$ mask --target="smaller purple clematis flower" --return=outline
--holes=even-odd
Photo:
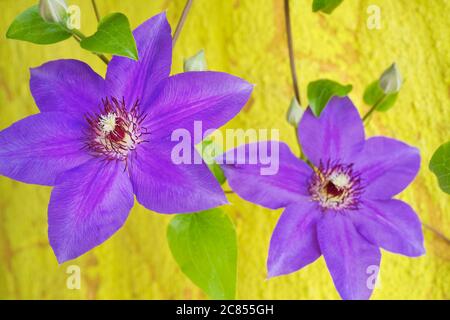
[[[238,195],[249,201],[272,209],[285,208],[272,235],[267,265],[269,277],[292,273],[313,262],[323,254],[336,288],[343,299],[367,299],[371,296],[373,288],[370,278],[380,265],[381,256],[379,247],[392,252],[412,257],[424,255],[423,237],[420,220],[408,204],[391,198],[406,188],[415,177],[420,167],[420,156],[418,150],[399,141],[383,137],[375,137],[365,140],[363,123],[355,107],[349,99],[334,97],[318,119],[308,108],[299,125],[298,132],[304,153],[313,165],[313,169],[304,162],[293,155],[286,144],[279,142],[279,169],[277,174],[268,176],[260,175],[259,164],[236,164],[229,161],[237,154],[246,154],[249,160],[249,151],[267,147],[266,142],[261,142],[257,149],[248,144],[227,152],[218,160],[226,164],[222,166],[231,187]]]
[[[185,213],[209,209],[227,203],[226,198],[220,186],[204,163],[196,165],[174,164],[171,158],[171,151],[176,142],[171,141],[172,131],[181,128],[193,133],[194,121],[202,121],[203,131],[222,126],[237,114],[248,100],[253,86],[239,78],[220,72],[191,72],[170,76],[172,56],[172,40],[170,27],[164,12],[150,19],[137,28],[134,33],[139,55],[139,61],[114,56],[107,68],[106,80],[99,76],[85,63],[74,60],[61,60],[50,62],[31,70],[30,88],[40,113],[24,119],[0,132],[0,174],[25,183],[54,186],[48,209],[49,241],[60,263],[77,257],[103,242],[115,233],[125,222],[136,198],[146,208],[162,213]]]

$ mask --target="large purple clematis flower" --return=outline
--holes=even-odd
[[[356,109],[348,98],[332,98],[319,119],[308,109],[300,122],[298,132],[304,152],[313,165],[314,169],[294,156],[286,144],[279,142],[279,169],[276,175],[260,175],[260,165],[230,163],[236,154],[245,155],[249,159],[249,153],[255,146],[245,145],[226,153],[220,160],[231,187],[240,196],[249,201],[272,209],[285,208],[272,235],[267,265],[269,277],[292,273],[311,263],[323,255],[339,294],[345,299],[366,299],[370,297],[374,284],[371,278],[376,277],[381,257],[379,247],[392,252],[414,257],[424,254],[423,239],[421,224],[416,214],[408,204],[391,198],[403,190],[415,178],[420,166],[420,156],[418,150],[399,141],[384,137],[375,137],[365,140],[363,123]]]
[[[54,186],[49,205],[48,219],[50,243],[60,263],[75,258],[103,242],[116,232],[124,223],[133,205],[135,194],[138,201],[148,209],[163,213],[184,213],[208,209],[227,203],[223,191],[204,163],[199,165],[175,164],[171,161],[171,150],[175,143],[170,140],[173,129],[181,128],[193,131],[195,121],[202,121],[203,131],[222,126],[239,112],[251,95],[252,85],[229,74],[214,72],[191,72],[170,76],[172,56],[172,41],[170,27],[164,13],[150,19],[137,28],[134,32],[140,58],[138,62],[122,57],[114,57],[109,64],[105,80],[84,63],[73,60],[61,60],[50,62],[31,70],[30,90],[41,112],[14,124],[0,133],[0,174],[27,183]]]

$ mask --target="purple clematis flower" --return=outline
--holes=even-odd
[[[220,160],[231,187],[242,198],[271,209],[285,208],[272,235],[267,265],[269,277],[292,273],[311,263],[323,255],[336,287],[342,299],[369,299],[373,288],[373,274],[377,275],[381,257],[379,247],[392,252],[414,257],[424,254],[423,237],[420,220],[408,204],[392,198],[410,184],[420,168],[420,156],[418,150],[399,141],[384,137],[373,137],[366,140],[362,121],[355,107],[348,98],[333,98],[318,119],[308,108],[299,125],[298,132],[304,153],[313,165],[314,169],[294,156],[286,144],[279,142],[279,169],[277,174],[268,176],[260,175],[260,165],[232,163],[228,160],[239,154],[249,159],[249,150],[255,150],[255,146],[245,145],[227,152]],[[265,142],[260,142],[258,149],[267,147]]]
[[[140,58],[138,62],[122,57],[112,57],[104,80],[83,62],[72,60],[53,61],[31,70],[30,88],[40,112],[22,120],[0,132],[0,174],[27,183],[54,186],[48,209],[49,241],[60,263],[77,257],[103,242],[115,233],[125,222],[136,198],[146,208],[162,213],[184,213],[208,209],[227,203],[226,198],[220,186],[204,163],[199,165],[175,164],[171,161],[171,151],[176,142],[171,141],[171,131],[181,128],[193,131],[194,121],[202,121],[203,131],[222,126],[237,114],[246,103],[252,91],[252,85],[234,76],[217,72],[191,72],[170,76],[172,53],[171,31],[164,12],[150,19],[133,31]]]

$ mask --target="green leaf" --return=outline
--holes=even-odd
[[[335,96],[343,97],[348,95],[352,89],[352,85],[342,85],[334,81],[325,79],[321,79],[316,81],[315,81],[308,84],[307,93],[309,105],[315,115],[319,117],[321,113],[331,98]]]
[[[450,194],[450,141],[449,141],[438,148],[434,154],[430,162],[429,167],[432,172],[437,176],[439,183],[441,189],[446,193]]]
[[[97,32],[93,35],[82,40],[81,43],[81,47],[87,50],[97,53],[106,53],[114,55],[128,57],[138,61],[138,54],[136,45],[130,26],[128,19],[124,14],[118,13],[113,13],[103,18],[99,23]]]
[[[237,240],[235,228],[229,217],[219,209],[210,210],[191,214],[182,214],[175,216],[169,224],[167,234],[169,246],[174,257],[184,274],[189,278],[208,295],[212,299],[235,299],[237,264]]]
[[[189,58],[184,60],[184,72],[197,71],[206,71],[207,69],[207,64],[204,51],[203,49],[193,56]]]
[[[59,42],[71,37],[71,33],[62,26],[56,23],[51,23],[44,21],[40,14],[38,5],[29,8],[17,16],[9,28],[6,35],[7,38],[12,39],[25,41],[37,44],[51,44]]]
[[[365,90],[363,98],[364,102],[369,105],[373,105],[379,101],[385,94],[384,93],[379,85],[379,81],[377,80],[376,80],[368,86]]]
[[[384,112],[388,110],[393,107],[396,101],[398,96],[398,92],[396,93],[386,95],[379,85],[379,80],[376,80],[367,87],[364,93],[363,99],[365,103],[371,106],[376,105],[374,104],[379,103],[379,104],[376,110],[379,111]]]
[[[342,0],[314,0],[313,3],[312,8],[313,12],[321,11],[325,13],[330,14],[344,1]]]
[[[207,138],[208,139],[203,140],[199,147],[199,150],[201,154],[203,159],[208,166],[210,170],[221,185],[226,182],[226,178],[223,171],[219,165],[215,162],[215,158],[222,153],[221,150],[218,150],[217,147],[211,139]]]
[[[396,94],[391,94],[387,95],[379,105],[376,110],[382,112],[388,111],[389,109],[393,107],[397,99],[398,95],[398,93],[394,93]]]

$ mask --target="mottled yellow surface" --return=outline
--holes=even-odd
[[[360,99],[365,86],[393,61],[397,62],[406,80],[396,107],[385,114],[377,114],[368,128],[368,135],[386,135],[401,139],[420,148],[423,158],[420,175],[408,190],[399,196],[415,208],[423,221],[450,236],[450,198],[439,190],[435,179],[426,167],[432,153],[441,143],[450,139],[450,18],[450,0],[347,0],[330,16],[311,13],[311,0],[293,0],[292,4],[295,51],[303,98],[308,81],[326,77],[354,85],[351,97],[363,113],[368,109]],[[51,188],[27,185],[0,176],[0,298],[18,299],[108,299],[197,299],[206,297],[180,271],[170,253],[166,240],[166,227],[171,217],[150,212],[136,203],[125,226],[105,243],[78,259],[59,266],[47,241],[47,206]],[[252,98],[242,113],[229,123],[228,128],[278,128],[282,139],[297,151],[293,130],[285,123],[284,115],[292,95],[285,39],[282,0],[195,0],[190,16],[174,51],[173,73],[182,72],[182,59],[205,47],[210,69],[228,72],[242,77],[257,85]],[[266,280],[265,264],[271,233],[281,212],[264,209],[230,195],[231,205],[223,207],[231,216],[237,228],[239,249],[237,298],[246,299],[333,299],[338,298],[323,259],[292,275]],[[16,15],[37,1],[29,0],[0,0],[0,130],[37,111],[29,90],[29,69],[52,59],[73,58],[86,61],[103,75],[106,67],[94,56],[81,50],[73,40],[49,46],[41,46],[5,39],[6,28]],[[374,292],[374,299],[450,299],[450,246],[425,229],[427,256],[412,259],[383,252],[381,277],[383,286]],[[97,0],[102,14],[119,11],[129,15],[133,27],[165,9],[170,22],[174,27],[184,5],[184,0]],[[89,0],[73,1],[82,7],[82,30],[89,34],[95,30],[94,15]],[[73,264],[81,266],[82,284],[80,291],[66,289],[66,268]],[[381,7],[381,30],[369,30],[366,26],[367,8],[371,3]]]

